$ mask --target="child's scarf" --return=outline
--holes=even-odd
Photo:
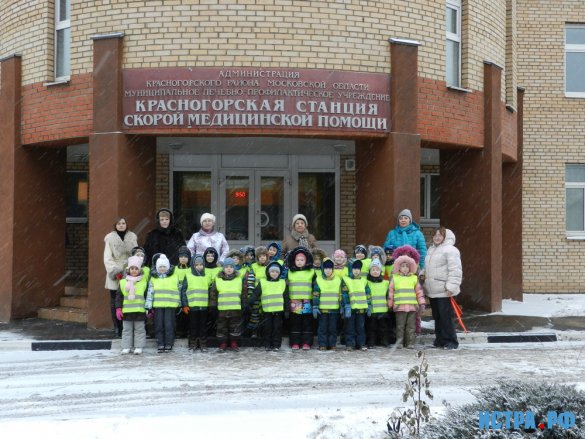
[[[127,282],[125,288],[125,290],[129,293],[128,295],[128,299],[131,300],[135,300],[135,283],[140,281],[143,277],[142,273],[138,276],[133,276],[127,275],[126,278]]]

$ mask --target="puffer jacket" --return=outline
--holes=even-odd
[[[425,239],[420,229],[419,225],[414,222],[405,227],[401,227],[398,225],[388,233],[382,248],[392,245],[395,249],[404,245],[409,245],[415,248],[420,253],[420,261],[419,265],[421,269],[425,267],[425,257],[427,250]]]
[[[455,235],[450,229],[446,229],[446,236],[443,242],[439,246],[432,245],[428,250],[425,260],[425,267],[422,273],[425,277],[423,288],[426,296],[433,298],[443,298],[451,296],[457,296],[460,292],[460,287],[462,280],[462,267],[460,253],[458,249],[454,246],[455,242]],[[447,292],[451,293],[450,296]]]

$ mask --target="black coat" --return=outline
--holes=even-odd
[[[180,247],[186,245],[182,232],[175,227],[172,214],[171,215],[171,220],[168,228],[165,229],[160,227],[159,215],[162,211],[171,212],[167,209],[160,209],[157,213],[156,217],[157,227],[148,233],[143,247],[145,251],[145,266],[151,266],[152,262],[152,257],[157,253],[162,253],[166,255],[172,265],[178,265],[178,257],[177,252]]]

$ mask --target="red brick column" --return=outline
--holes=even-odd
[[[89,147],[89,232],[88,327],[108,328],[112,326],[109,308],[109,294],[105,287],[105,270],[103,262],[104,240],[105,235],[114,229],[114,223],[119,216],[127,217],[130,230],[140,229],[139,244],[143,241],[144,234],[151,223],[155,208],[155,138],[127,137],[122,130],[122,60],[123,34],[102,35],[94,38],[94,107],[93,111],[94,133],[90,136]]]
[[[391,97],[391,113],[390,134],[386,139],[379,141],[365,141],[357,143],[356,154],[357,169],[356,232],[356,239],[358,243],[381,245],[390,229],[396,225],[397,213],[406,208],[411,209],[415,222],[420,217],[420,135],[416,134],[418,99],[418,43],[413,41],[397,40],[391,39],[391,77],[390,81]]]
[[[0,321],[35,316],[39,307],[56,305],[63,292],[63,282],[65,266],[65,223],[64,184],[66,153],[58,149],[23,147],[21,143],[21,56],[15,55],[1,60],[0,125],[0,200],[2,239],[0,243],[0,277],[3,281],[0,286]]]
[[[456,245],[461,252],[463,267],[463,282],[460,300],[471,308],[493,312],[501,309],[502,291],[502,155],[501,138],[502,134],[500,93],[501,81],[501,68],[491,63],[485,62],[484,70],[484,148],[478,151],[441,151],[441,219],[443,224],[455,232],[457,239]]]
[[[517,95],[517,161],[513,163],[504,163],[503,168],[502,222],[503,226],[502,233],[503,246],[505,250],[502,256],[502,264],[504,268],[502,275],[502,297],[520,301],[523,301],[522,248],[522,205],[523,182],[522,176],[523,164],[523,107],[524,89],[519,88]]]

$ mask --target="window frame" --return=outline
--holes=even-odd
[[[439,177],[440,173],[435,172],[420,173],[420,179],[424,181],[424,185],[423,189],[424,195],[424,211],[421,211],[420,216],[420,220],[421,224],[426,225],[432,225],[432,226],[440,224],[440,218],[431,218],[426,216],[427,211],[430,215],[431,209],[431,201],[432,187],[431,183],[432,181],[432,177]]]
[[[58,68],[61,63],[60,61],[64,54],[59,52],[58,41],[58,33],[62,31],[66,31],[68,28],[70,33],[71,31],[71,21],[70,17],[71,13],[71,1],[67,0],[69,7],[69,12],[66,20],[60,20],[61,14],[61,2],[57,0],[55,2],[55,15],[54,46],[54,75],[55,81],[67,81],[70,79],[71,67],[70,63],[71,59],[70,42],[71,44],[71,33],[69,35],[69,52],[67,55],[69,59],[69,68],[66,75],[58,76]]]
[[[584,201],[585,199],[585,180],[578,182],[568,182],[566,177],[567,173],[569,167],[574,166],[580,166],[585,168],[585,164],[575,164],[571,163],[565,165],[565,231],[567,239],[585,239],[585,202],[584,205],[584,210],[583,215],[584,219],[583,224],[583,230],[567,230],[567,223],[566,219],[568,215],[567,196],[566,198],[567,189],[581,189],[583,192]]]
[[[564,53],[564,85],[565,97],[580,98],[585,98],[585,91],[581,92],[573,92],[567,90],[567,53],[581,53],[585,55],[585,44],[567,44],[567,30],[571,28],[577,28],[585,30],[585,24],[565,24],[564,40],[564,44],[565,48]]]
[[[461,0],[447,0],[445,7],[445,22],[446,28],[445,51],[445,81],[448,87],[458,88],[462,88],[462,12],[462,7]],[[458,47],[458,55],[457,64],[458,68],[457,83],[449,83],[449,78],[447,74],[447,68],[451,60],[447,57],[447,46],[449,41],[457,43]],[[449,8],[456,11],[456,33],[449,32],[447,28],[447,11]]]

